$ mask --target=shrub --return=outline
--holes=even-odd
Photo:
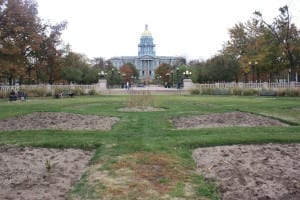
[[[71,91],[74,92],[75,95],[77,96],[81,95],[85,95],[84,90],[78,87],[75,87],[75,89]]]
[[[277,90],[277,96],[281,96],[282,97],[287,95],[287,93],[286,89],[281,89]]]
[[[287,90],[286,92],[287,96],[294,97],[300,96],[300,90],[295,88],[296,89],[287,89]]]
[[[96,95],[96,90],[94,89],[90,89],[92,90],[89,90],[88,94],[91,95]]]
[[[46,88],[34,88],[30,89],[22,87],[21,86],[20,91],[25,93],[27,95],[25,96],[32,97],[43,97],[47,96],[47,92],[48,93]]]
[[[231,92],[227,89],[223,89],[217,88],[215,90],[214,88],[213,94],[216,95],[229,95],[230,93]]]
[[[0,99],[4,98],[8,98],[9,97],[9,93],[5,91],[0,91]]]
[[[240,88],[233,88],[232,90],[231,88],[231,93],[232,95],[241,96],[242,94],[242,89]]]
[[[245,96],[257,96],[259,94],[258,90],[252,89],[245,89],[242,91],[242,95]]]
[[[202,94],[208,95],[212,95],[214,92],[214,88],[202,88],[201,93]]]
[[[63,91],[63,89],[61,88],[55,88],[54,91],[54,95],[53,93],[54,97],[55,98],[59,98],[61,94]]]
[[[198,89],[191,89],[190,92],[191,95],[199,95],[200,94],[200,90]]]

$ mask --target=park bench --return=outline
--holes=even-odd
[[[61,93],[61,97],[71,97],[71,99],[74,95],[74,92],[70,91],[64,91]]]
[[[76,94],[74,92],[70,91],[63,91],[59,93],[56,93],[54,97],[56,98],[60,98],[71,97],[71,98]]]
[[[10,93],[9,97],[9,101],[15,101],[19,100],[23,101],[27,99],[27,96],[25,92],[20,91],[16,93]]]
[[[277,95],[276,92],[277,91],[267,90],[264,90],[260,91],[259,95],[262,96],[268,96],[275,97]]]

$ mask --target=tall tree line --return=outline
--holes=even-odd
[[[261,12],[256,11],[251,19],[244,23],[240,22],[234,25],[229,31],[230,40],[226,43],[221,51],[217,55],[206,61],[198,62],[192,62],[193,71],[198,75],[193,76],[196,82],[233,81],[277,81],[280,79],[284,79],[292,81],[296,81],[296,76],[300,74],[300,31],[292,21],[292,17],[290,12],[288,6],[279,7],[279,15],[273,19],[271,23],[266,22]]]

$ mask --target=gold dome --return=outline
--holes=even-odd
[[[146,23],[145,28],[145,30],[142,34],[142,36],[152,36],[151,32],[148,30],[148,26]]]

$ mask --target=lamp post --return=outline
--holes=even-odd
[[[251,66],[252,78],[252,82],[254,82],[254,75],[255,65],[259,64],[258,63],[257,61],[251,62],[250,60],[249,65]]]
[[[183,72],[183,74],[185,78],[189,78],[189,76],[193,73],[191,71],[185,70],[187,71]]]
[[[179,76],[179,69],[177,66],[176,71],[177,85],[177,89],[181,88],[180,87]]]
[[[105,77],[106,73],[102,70],[101,72],[98,72],[99,79],[103,79]]]
[[[171,70],[171,77],[172,85],[172,89],[174,86],[174,72],[175,71]]]
[[[112,68],[111,73],[112,73],[111,76],[111,87],[113,88],[114,83],[113,85],[114,77],[114,68]]]
[[[170,73],[168,71],[166,74],[167,79],[166,77],[167,83],[165,86],[168,88],[170,87]]]
[[[28,74],[29,78],[28,83],[31,84],[32,84],[33,79],[31,78],[31,74],[32,68],[33,70],[36,62],[36,58],[35,57],[31,57],[27,59],[29,60],[28,70]]]

